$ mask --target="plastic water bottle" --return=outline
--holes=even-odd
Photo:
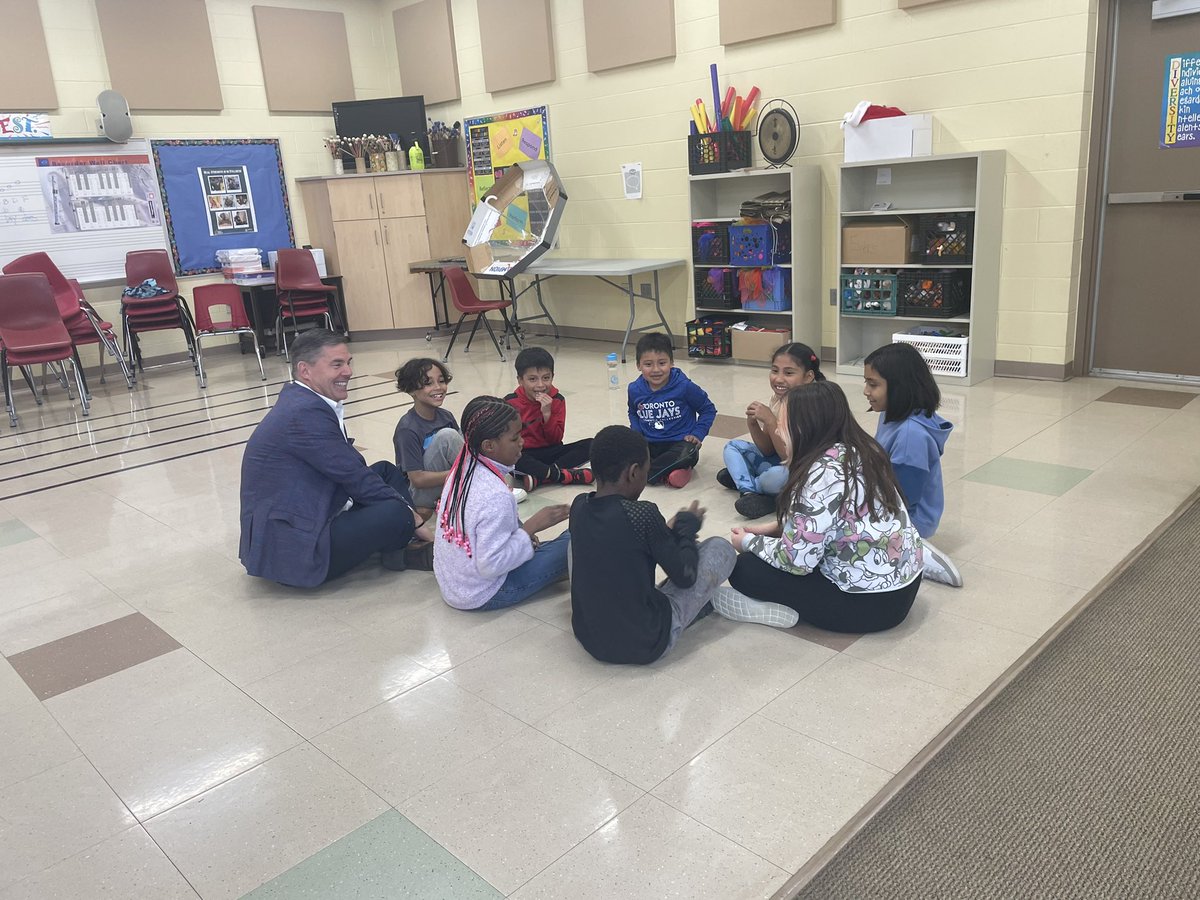
[[[613,352],[608,354],[606,358],[608,385],[610,390],[616,390],[620,387],[619,380],[618,355]]]

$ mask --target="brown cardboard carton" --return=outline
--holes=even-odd
[[[898,265],[908,262],[909,238],[909,227],[901,223],[846,224],[842,230],[842,265]]]
[[[772,355],[778,348],[791,340],[791,331],[784,329],[762,330],[746,330],[734,328],[732,332],[732,356],[737,359],[757,362],[768,363]]]
[[[477,206],[463,238],[468,269],[471,273],[509,276],[518,274],[553,246],[567,198],[554,167],[548,161],[536,160],[509,166]]]

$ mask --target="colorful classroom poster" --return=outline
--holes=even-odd
[[[548,109],[544,106],[466,119],[464,123],[466,136],[468,166],[473,208],[510,165],[528,160],[549,159]],[[520,240],[523,236],[522,228],[529,222],[529,211],[526,198],[522,197],[509,207],[506,219],[493,233],[492,240]]]
[[[44,113],[0,113],[0,140],[29,140],[53,137],[49,115]]]
[[[208,212],[209,235],[256,232],[253,202],[249,177],[245,166],[231,167],[198,166],[197,172]]]
[[[1160,136],[1160,147],[1168,149],[1200,146],[1200,53],[1166,57]]]
[[[51,232],[58,234],[156,226],[161,224],[162,207],[156,176],[149,156],[144,154],[41,157],[35,159]]]

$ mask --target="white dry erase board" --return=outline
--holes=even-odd
[[[61,143],[21,146],[0,144],[0,266],[23,254],[44,250],[67,277],[88,283],[123,279],[126,252],[145,249],[169,249],[161,197],[148,140],[136,139],[121,144]]]

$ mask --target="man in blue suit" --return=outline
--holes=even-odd
[[[388,461],[368,466],[345,433],[342,411],[352,373],[350,352],[342,336],[317,328],[298,336],[292,348],[294,380],[283,387],[275,405],[257,426],[246,447],[241,468],[241,535],[239,556],[249,574],[297,587],[312,587],[336,577],[378,552],[386,569],[431,568],[431,545],[425,543],[433,536],[414,511],[405,474]]]

